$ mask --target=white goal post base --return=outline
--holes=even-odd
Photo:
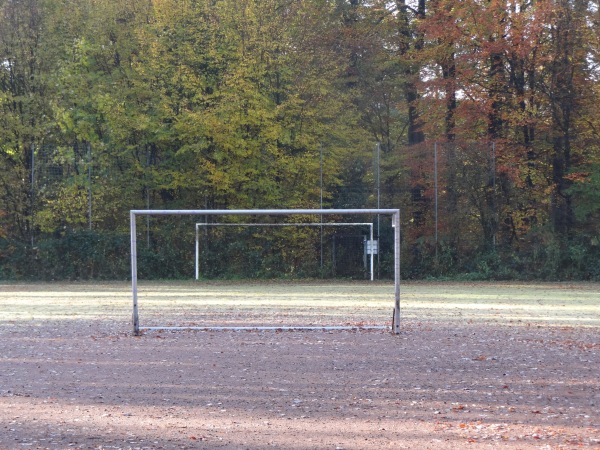
[[[375,330],[389,330],[390,326],[203,326],[173,326],[169,327],[141,327],[140,329],[152,331],[173,330],[185,330],[208,331],[332,331]]]
[[[134,335],[140,335],[140,329],[155,329],[170,330],[185,329],[218,330],[258,330],[262,329],[281,330],[311,330],[368,329],[373,327],[279,327],[153,327],[140,327],[138,307],[137,244],[136,217],[139,215],[143,216],[158,215],[195,215],[199,216],[258,215],[361,215],[369,214],[382,215],[391,215],[394,232],[394,304],[392,324],[392,334],[400,334],[400,209],[280,209],[260,210],[130,210],[131,265],[133,304],[133,315],[132,319]],[[378,329],[384,329],[387,327],[379,327]]]

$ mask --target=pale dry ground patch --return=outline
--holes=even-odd
[[[600,284],[406,283],[402,285],[402,333],[397,337],[386,331],[237,332],[193,331],[149,331],[135,338],[131,331],[131,292],[128,283],[0,285],[0,446],[1,450],[29,448],[67,449],[202,448],[253,449],[510,448],[519,449],[600,448]],[[323,283],[144,283],[140,283],[139,302],[141,325],[389,325],[393,306],[393,287],[386,283],[354,283],[338,285]]]

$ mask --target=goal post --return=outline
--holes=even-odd
[[[400,333],[400,209],[304,209],[224,210],[130,210],[131,267],[131,276],[133,303],[133,309],[132,322],[134,335],[140,335],[140,329],[154,328],[158,327],[141,327],[139,319],[138,297],[137,239],[136,220],[137,216],[180,216],[184,215],[191,216],[274,216],[297,215],[334,215],[387,215],[392,217],[394,256],[393,274],[394,286],[394,306],[392,314],[392,331],[395,335]],[[240,328],[238,327],[201,327],[205,330],[212,329]],[[292,329],[304,329],[313,328],[324,329],[328,327],[288,327]],[[161,329],[176,328],[199,328],[197,327],[161,327]],[[330,327],[334,329],[353,328],[357,327]],[[287,327],[273,327],[273,329],[281,329]],[[371,244],[373,240],[371,235]]]
[[[374,241],[373,230],[374,226],[372,222],[357,223],[353,222],[342,222],[338,223],[324,222],[277,223],[248,223],[198,222],[195,226],[195,279],[199,281],[200,275],[200,240],[199,231],[201,228],[216,227],[263,227],[267,228],[272,227],[369,227],[369,240],[365,243],[367,246],[366,250],[369,257],[369,263],[370,280],[374,282],[374,254],[376,253],[377,245]]]

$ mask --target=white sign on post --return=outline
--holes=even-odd
[[[374,254],[372,255],[378,254],[378,240],[367,240],[366,242],[367,250],[367,254],[370,254],[368,255]]]

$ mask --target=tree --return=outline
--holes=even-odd
[[[546,54],[547,61],[544,84],[544,89],[550,107],[552,128],[551,132],[552,152],[551,161],[552,173],[551,177],[552,191],[550,198],[550,212],[553,229],[559,236],[567,237],[572,229],[574,222],[572,199],[569,192],[572,182],[567,176],[571,170],[575,156],[573,146],[576,118],[586,86],[587,51],[584,42],[588,1],[564,1],[560,0],[555,2],[551,25],[549,31],[550,45]]]
[[[2,219],[4,232],[25,241],[34,240],[35,226],[33,218],[37,203],[34,192],[35,174],[35,150],[51,135],[53,128],[50,118],[50,90],[47,83],[47,75],[54,67],[55,61],[49,49],[52,45],[47,40],[44,10],[46,3],[34,0],[18,1],[0,1],[0,168],[2,172],[0,179],[0,211],[4,212]]]

